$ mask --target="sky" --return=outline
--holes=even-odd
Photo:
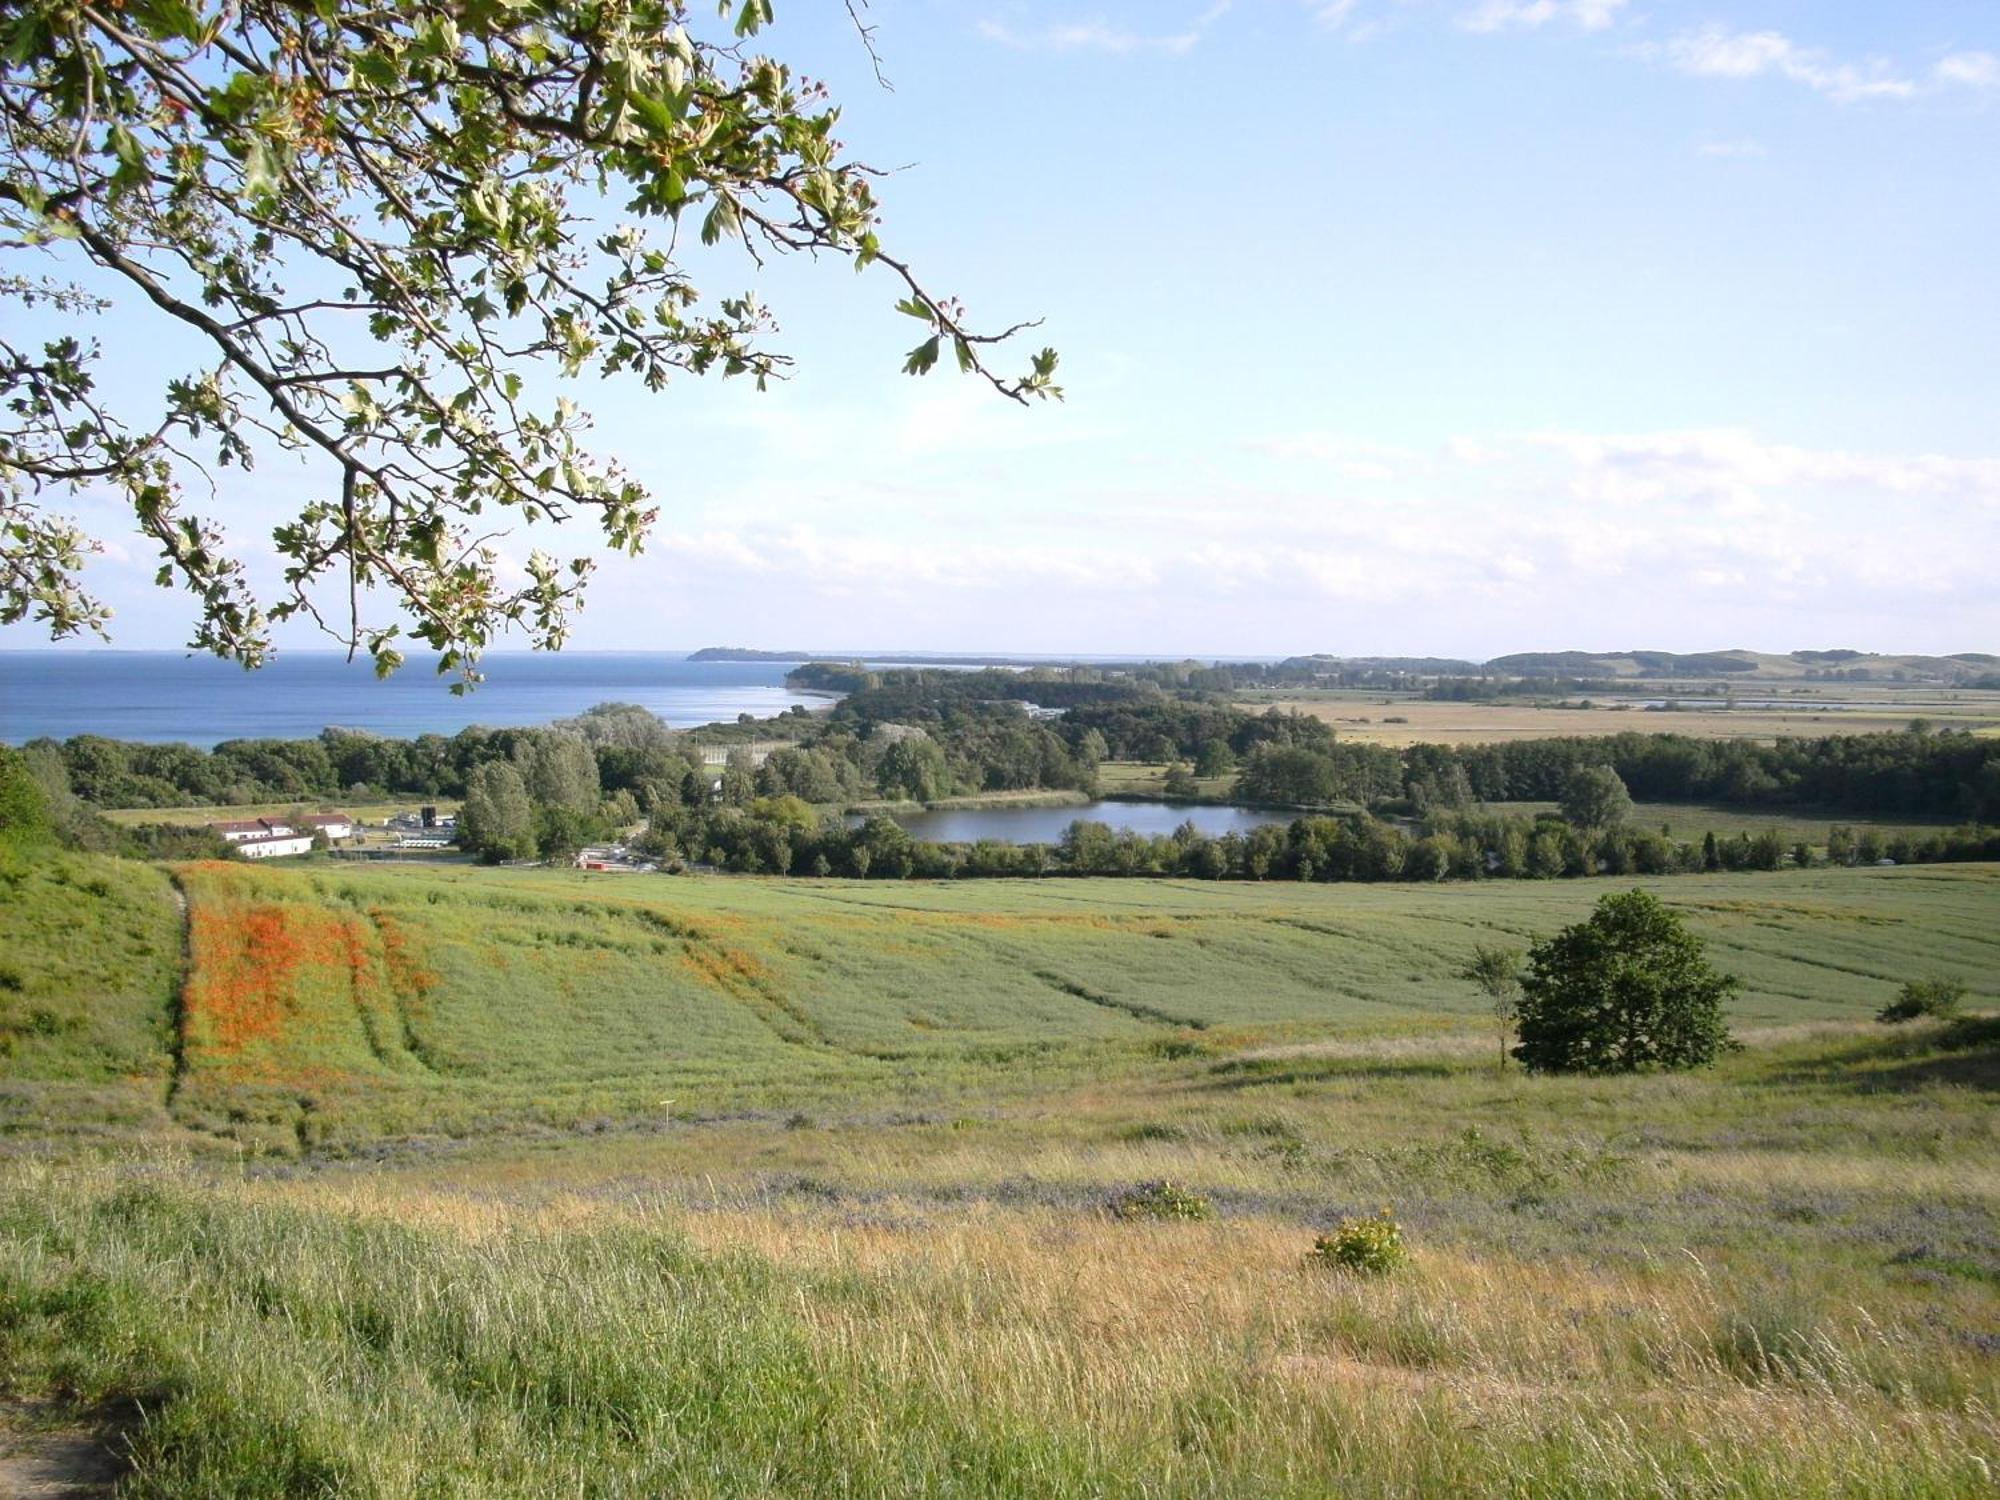
[[[761,45],[835,87],[854,154],[886,168],[884,243],[989,326],[1040,316],[1032,341],[1060,349],[1066,402],[1021,411],[970,378],[899,374],[914,332],[886,275],[821,264],[703,263],[706,290],[756,290],[776,311],[796,375],[770,391],[689,379],[660,394],[586,381],[574,394],[596,417],[595,444],[652,486],[662,515],[645,556],[605,562],[571,644],[582,649],[781,648],[1270,656],[1301,652],[1467,656],[1559,648],[2000,650],[2000,5],[1981,0],[1253,0],[873,0],[886,89],[832,0],[782,0]],[[110,543],[87,577],[115,607],[114,645],[171,648],[188,636],[186,606],[150,583],[155,560],[97,497],[72,508]],[[224,487],[213,508],[253,570],[269,568],[268,530],[314,486],[278,455]],[[109,379],[142,413],[164,374],[136,358]],[[19,625],[0,630],[0,649],[40,643]]]

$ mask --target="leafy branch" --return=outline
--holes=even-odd
[[[120,492],[162,557],[158,580],[198,600],[194,645],[256,666],[278,622],[301,616],[390,672],[406,635],[434,649],[460,689],[476,681],[478,656],[501,631],[521,628],[538,648],[563,644],[594,562],[533,553],[514,576],[495,545],[515,521],[588,522],[595,546],[637,554],[659,514],[643,486],[587,446],[588,417],[568,398],[535,410],[524,393],[533,372],[633,378],[655,392],[682,375],[782,379],[791,362],[765,344],[775,325],[754,295],[704,296],[678,255],[679,228],[694,223],[704,244],[738,243],[750,256],[832,253],[893,275],[903,310],[927,326],[903,368],[927,374],[944,355],[1017,402],[1059,396],[1052,350],[1011,376],[988,363],[995,347],[1036,324],[983,333],[880,244],[873,170],[845,156],[826,89],[749,46],[773,17],[769,0],[722,5],[727,31],[703,36],[684,0],[29,0],[0,12],[0,252],[64,266],[80,256],[207,349],[209,362],[168,384],[160,414],[137,425],[106,408],[94,385],[99,346],[63,336],[36,348],[0,342],[0,621],[39,620],[54,636],[104,631],[109,612],[79,584],[91,537],[46,509],[51,493]],[[310,456],[326,477],[323,495],[272,528],[284,585],[262,598],[188,488],[249,467],[264,444]],[[85,313],[96,305],[60,278],[0,275],[0,299]],[[880,76],[871,29],[848,9]]]

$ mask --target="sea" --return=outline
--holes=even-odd
[[[493,652],[481,662],[486,680],[462,697],[417,656],[386,680],[377,679],[365,658],[350,663],[341,652],[285,651],[254,672],[217,658],[172,651],[32,650],[0,652],[0,742],[14,744],[86,733],[133,741],[180,742],[203,748],[236,738],[305,738],[335,726],[405,739],[426,733],[451,734],[470,726],[533,726],[569,717],[602,702],[637,703],[677,728],[777,714],[795,705],[825,706],[827,697],[794,693],[783,685],[789,661],[689,661],[685,652]]]

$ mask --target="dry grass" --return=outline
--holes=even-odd
[[[519,1361],[543,1357],[537,1324],[596,1328],[593,1358],[620,1367],[614,1405],[646,1432],[643,1336],[649,1246],[675,1244],[660,1291],[727,1349],[732,1306],[782,1321],[804,1365],[761,1378],[810,1381],[776,1403],[841,1435],[812,1461],[853,1466],[765,1489],[736,1482],[694,1484],[678,1493],[853,1493],[858,1472],[907,1494],[1323,1494],[1327,1492],[1577,1494],[1976,1494],[2000,1453],[1992,1361],[1942,1338],[1908,1299],[1797,1281],[1754,1257],[1668,1244],[1637,1262],[1421,1245],[1404,1273],[1376,1281],[1307,1266],[1298,1225],[1253,1215],[1209,1224],[1133,1225],[1095,1214],[971,1205],[947,1218],[888,1204],[872,1223],[811,1206],[688,1209],[642,1198],[554,1193],[533,1203],[363,1178],[204,1185],[203,1244],[282,1231],[305,1264],[272,1265],[255,1296],[264,1308],[318,1337],[298,1349],[320,1367],[295,1371],[294,1422],[334,1420],[348,1401],[342,1340],[362,1334],[381,1345],[398,1404],[352,1415],[393,1440],[340,1450],[360,1493],[412,1494],[403,1432],[475,1440],[435,1404],[428,1322],[474,1320],[454,1339],[516,1340]],[[543,1442],[547,1469],[514,1469],[515,1483],[548,1483],[588,1456],[605,1494],[638,1494],[650,1460],[619,1419]],[[428,1452],[440,1493],[496,1493],[483,1456],[445,1446]],[[383,1276],[406,1276],[413,1296],[350,1326],[314,1300],[336,1295],[368,1308]],[[505,1381],[473,1403],[494,1406],[489,1433],[517,1445]],[[1020,1469],[1015,1434],[1041,1432],[1054,1446]],[[493,1277],[518,1278],[570,1306],[548,1306],[504,1289]],[[179,1224],[149,1208],[142,1233],[170,1240]],[[196,1378],[184,1401],[233,1401]],[[746,1325],[741,1361],[755,1361],[763,1338]],[[927,1458],[939,1445],[962,1456],[941,1472]],[[749,1436],[784,1443],[781,1427]]]

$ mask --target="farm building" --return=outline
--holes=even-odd
[[[761,767],[773,751],[791,747],[791,742],[779,740],[730,745],[712,745],[700,747],[703,766],[720,767],[728,764],[731,754],[737,751],[747,751],[748,765],[753,769]]]
[[[587,846],[579,851],[574,860],[575,868],[592,871],[636,873],[651,868],[633,857],[624,845],[606,846]]]
[[[288,822],[270,819],[219,820],[208,825],[210,829],[234,845],[254,840],[296,837],[300,832]]]
[[[308,833],[318,832],[331,841],[343,840],[354,836],[358,826],[352,816],[339,812],[306,814],[298,820],[302,830]]]
[[[313,843],[312,834],[288,830],[283,833],[232,840],[235,854],[247,859],[261,859],[305,854],[311,851]]]

